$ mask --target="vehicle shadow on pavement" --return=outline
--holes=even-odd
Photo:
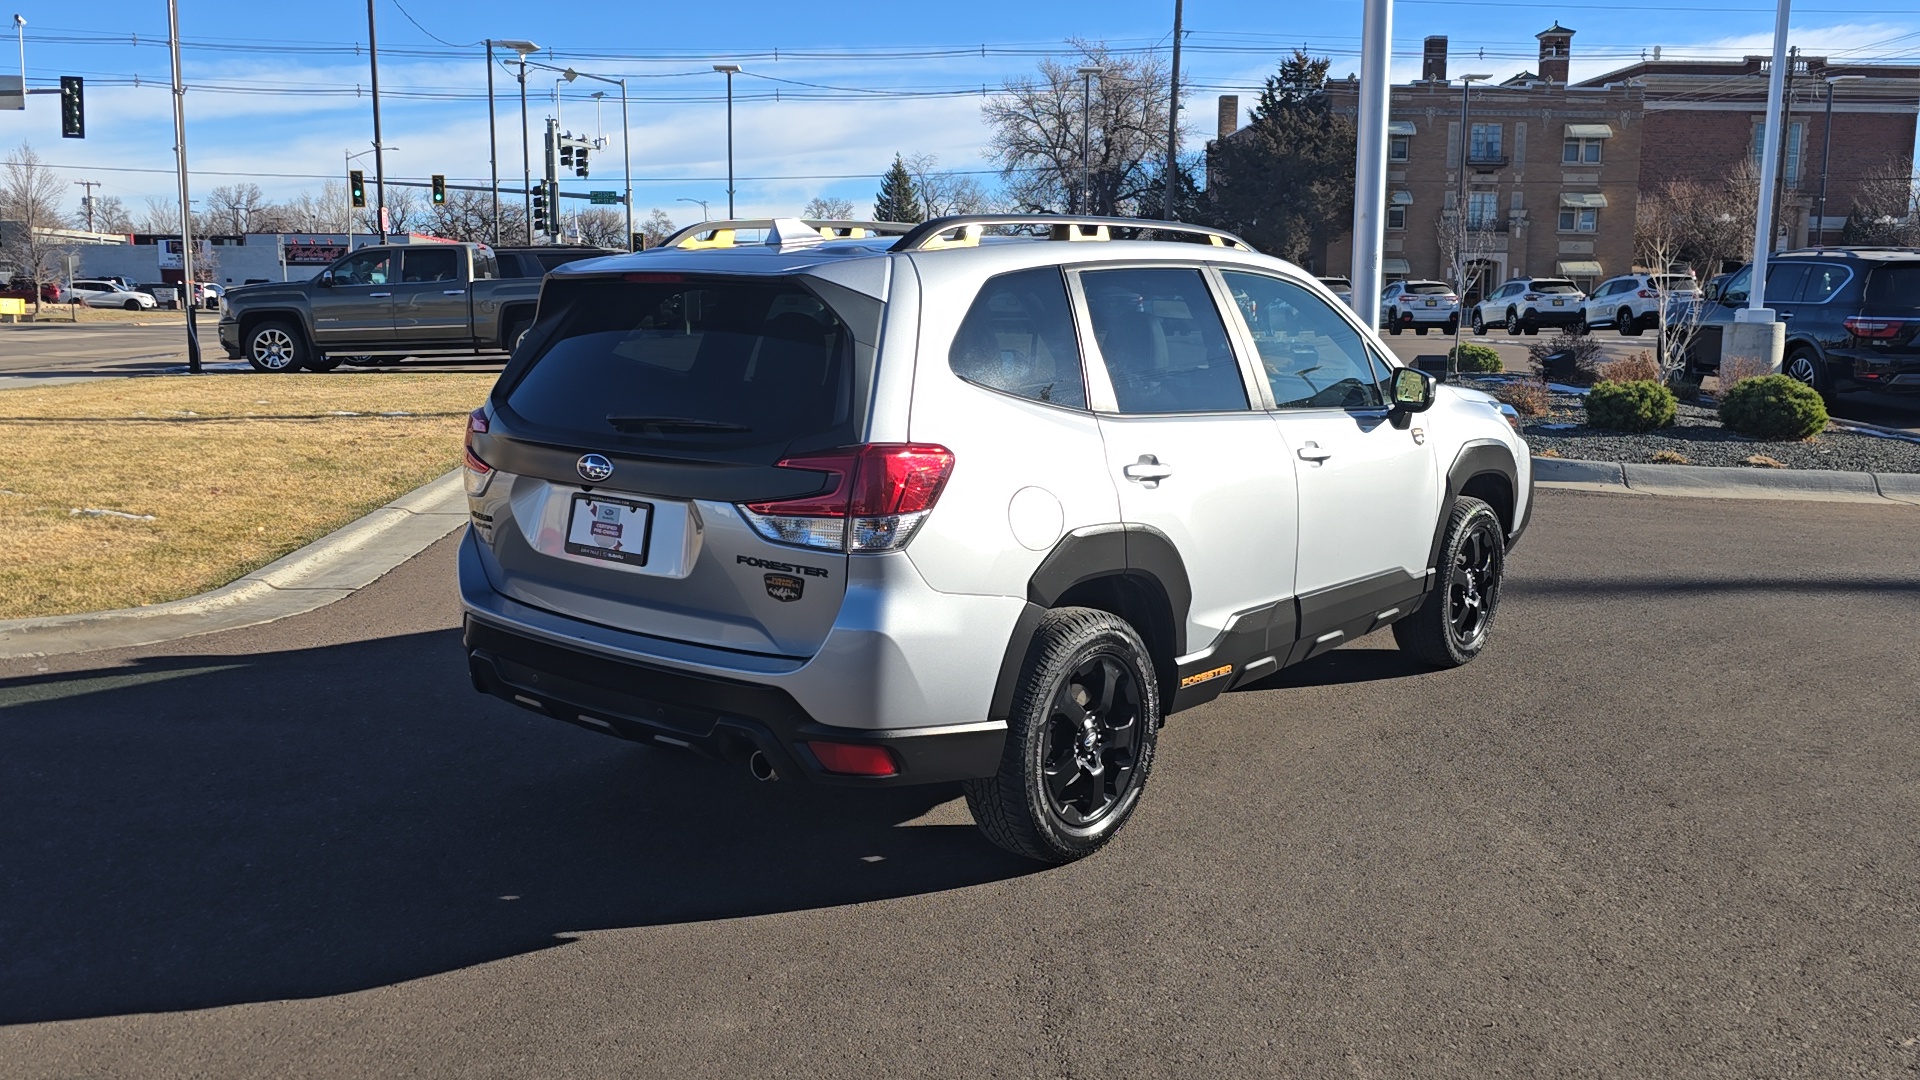
[[[1328,686],[1389,680],[1433,673],[1433,668],[1396,649],[1378,647],[1377,640],[1369,638],[1367,646],[1350,646],[1334,650],[1286,668],[1254,682],[1232,688],[1231,693],[1255,692],[1315,686]],[[1391,640],[1382,630],[1378,640]]]
[[[182,656],[90,671],[0,681],[0,1025],[349,993],[566,943],[570,932],[740,917],[928,893],[1021,876],[1040,867],[995,850],[970,825],[909,823],[959,794],[955,785],[861,791],[752,781],[744,769],[615,740],[500,704],[471,690],[455,630],[273,654]]]

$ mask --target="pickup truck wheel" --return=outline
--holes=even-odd
[[[1500,519],[1486,502],[1472,497],[1459,497],[1452,506],[1434,589],[1417,611],[1392,625],[1399,649],[1436,668],[1451,668],[1467,664],[1485,649],[1497,608],[1504,568],[1505,541]]]
[[[317,373],[323,373],[333,371],[343,363],[344,358],[325,355],[321,355],[305,362],[303,366],[306,371]]]
[[[1109,613],[1085,608],[1060,608],[1047,613],[1035,634],[1018,681],[1001,766],[994,776],[963,783],[970,811],[987,837],[1005,850],[1048,863],[1065,863],[1094,853],[1122,827],[1137,805],[1151,768],[1162,714],[1152,660],[1140,636],[1127,622]]]
[[[307,350],[299,330],[290,324],[282,321],[267,321],[255,326],[246,336],[244,350],[247,360],[256,370],[267,373],[280,373],[296,371],[302,366]]]
[[[507,324],[507,330],[503,338],[502,344],[503,350],[511,355],[517,347],[520,339],[532,325],[532,318],[520,317]]]

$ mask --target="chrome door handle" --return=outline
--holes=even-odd
[[[443,295],[454,296],[465,295],[468,290],[462,289],[457,290],[443,290]]]
[[[1296,452],[1301,459],[1318,463],[1323,462],[1332,456],[1332,451],[1320,447],[1316,442],[1308,441]]]
[[[371,298],[386,298],[392,296],[391,292],[372,292],[367,295]]]
[[[1123,475],[1130,480],[1147,484],[1151,486],[1172,475],[1171,467],[1160,463],[1155,455],[1143,454],[1136,463],[1126,465],[1123,469]]]

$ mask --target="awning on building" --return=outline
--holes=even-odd
[[[1605,124],[1567,124],[1565,128],[1565,137],[1571,139],[1607,139],[1613,136],[1612,128]]]
[[[1605,208],[1608,204],[1605,195],[1598,193],[1562,193],[1560,197],[1560,206],[1567,208]]]
[[[1392,192],[1390,198],[1390,203],[1394,205],[1411,205],[1414,201],[1412,193],[1409,191],[1402,190]]]
[[[1415,122],[1393,120],[1388,123],[1388,135],[1393,136],[1412,136],[1417,134]]]
[[[1601,263],[1594,261],[1559,261],[1557,265],[1559,275],[1570,277],[1598,277],[1602,275]]]
[[[1408,260],[1401,258],[1387,258],[1382,261],[1382,273],[1389,275],[1407,275],[1410,271],[1410,265]]]

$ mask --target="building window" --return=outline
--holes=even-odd
[[[1502,139],[1503,125],[1496,123],[1487,124],[1477,123],[1471,125],[1471,135],[1469,160],[1473,162],[1498,162],[1502,160]]]
[[[1409,160],[1410,138],[1402,136],[1390,139],[1389,154],[1389,160],[1395,162],[1405,162]]]
[[[1570,139],[1565,140],[1563,148],[1563,164],[1599,164],[1602,160],[1602,147],[1605,140],[1597,139]]]
[[[1802,122],[1794,121],[1788,126],[1786,153],[1786,184],[1790,187],[1797,187],[1800,181],[1804,126]],[[1761,167],[1761,159],[1764,141],[1764,126],[1756,124],[1752,129],[1750,148],[1750,160],[1757,174]]]
[[[1386,219],[1388,229],[1403,230],[1406,226],[1406,207],[1402,205],[1390,205],[1387,209]]]
[[[1499,216],[1497,192],[1485,191],[1476,191],[1469,194],[1467,222],[1469,228],[1484,229],[1493,227]]]
[[[1559,215],[1559,232],[1585,232],[1589,233],[1597,231],[1597,208],[1561,208]]]

